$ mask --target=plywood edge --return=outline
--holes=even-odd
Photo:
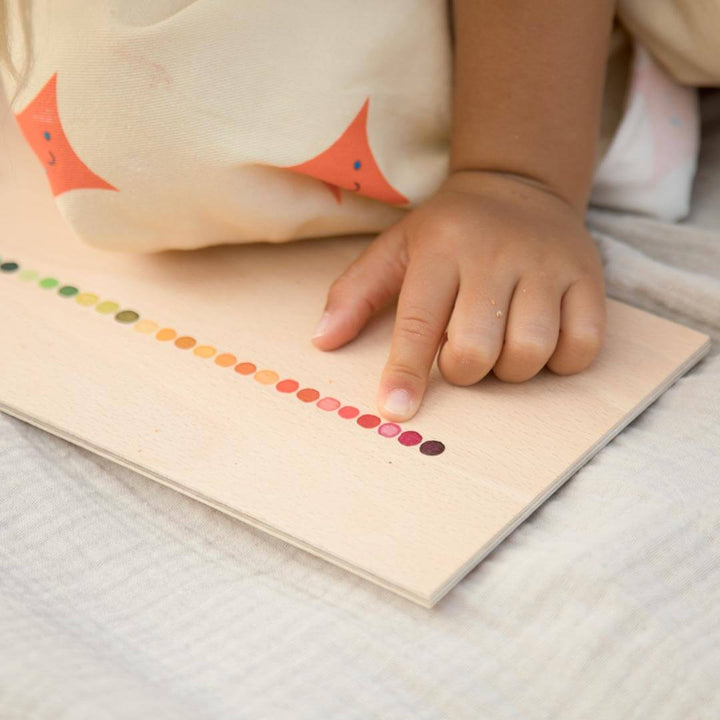
[[[390,582],[361,567],[349,563],[335,555],[273,527],[262,521],[186,487],[167,477],[149,470],[106,449],[84,440],[70,433],[35,418],[14,407],[0,402],[0,411],[11,416],[120,465],[215,509],[309,553],[316,556],[419,605],[429,609],[434,604],[430,598],[405,587]]]
[[[512,522],[498,533],[452,575],[448,579],[436,592],[432,593],[428,599],[431,608],[516,529],[585,464],[628,425],[641,414],[708,353],[711,345],[710,337],[697,331],[692,331],[705,340],[693,354],[635,407],[624,416],[564,473],[542,493],[537,496]]]

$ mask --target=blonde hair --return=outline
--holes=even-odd
[[[30,0],[18,0],[11,9],[7,0],[0,0],[0,67],[4,68],[15,83],[15,90],[12,96],[8,98],[11,107],[27,79],[32,65],[32,38],[30,30],[31,22],[31,7]],[[18,15],[12,19],[18,23],[20,33],[19,37],[24,51],[22,62],[18,65],[13,58],[14,46],[18,39],[12,41],[10,31],[11,15],[14,11]]]

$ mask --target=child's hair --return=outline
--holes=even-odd
[[[8,99],[11,106],[27,78],[32,62],[30,22],[31,18],[31,0],[21,0],[15,3],[8,3],[8,0],[0,0],[0,67],[4,68],[16,84],[15,91]],[[14,48],[11,44],[11,37],[10,28],[12,11],[18,13],[15,19],[20,31],[20,37],[23,50],[23,61],[18,66],[13,59],[13,52]],[[12,4],[12,9],[8,6]]]

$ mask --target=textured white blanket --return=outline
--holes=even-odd
[[[720,254],[720,235],[697,227],[673,226],[605,213],[591,213],[605,260],[610,295],[707,331],[715,340],[712,353],[589,463],[432,611],[425,610],[155,483],[13,419],[0,415],[0,719],[5,720],[194,720],[545,719],[700,720],[720,717]],[[716,202],[720,173],[702,165],[694,220],[707,227],[720,220]]]

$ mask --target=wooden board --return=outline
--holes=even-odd
[[[403,427],[373,426],[376,386],[388,351],[393,323],[393,307],[382,314],[350,345],[325,354],[309,342],[330,282],[370,240],[349,238],[211,248],[195,252],[133,257],[81,247],[58,213],[37,160],[21,138],[11,114],[0,116],[0,309],[0,406],[3,410],[187,494],[425,606],[432,606],[586,461],[706,353],[710,340],[700,333],[609,299],[608,343],[592,369],[565,379],[545,372],[526,384],[510,385],[489,378],[470,388],[450,386],[435,367],[422,411]]]

